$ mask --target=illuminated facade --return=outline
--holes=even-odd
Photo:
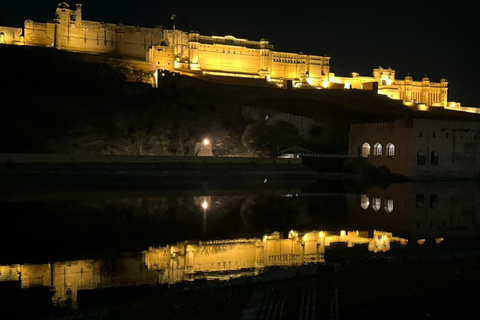
[[[406,76],[404,80],[395,79],[395,71],[389,67],[386,68],[380,67],[373,70],[373,77],[360,76],[357,72],[353,72],[350,77],[336,77],[332,72],[330,75],[330,83],[333,85],[339,85],[347,89],[370,89],[372,83],[378,83],[378,93],[385,95],[392,99],[401,100],[410,105],[415,104],[423,104],[434,107],[448,107],[448,82],[446,78],[441,79],[439,83],[431,82],[429,78],[425,77],[420,81],[414,81],[411,76]]]
[[[296,87],[302,84],[316,86],[321,86],[324,81],[328,81],[329,73],[329,57],[280,52],[274,51],[272,46],[267,40],[253,41],[236,38],[232,36],[204,36],[194,32],[188,33],[181,31],[174,31],[166,30],[164,44],[153,46],[148,53],[147,60],[160,69],[205,75],[205,74],[257,78],[263,78],[269,81],[283,83],[284,80],[293,80]]]
[[[44,286],[52,288],[52,300],[55,305],[76,304],[79,290],[84,290],[145,284],[155,285],[160,284],[169,284],[200,279],[228,279],[237,277],[258,275],[263,268],[271,266],[299,266],[304,264],[324,262],[325,248],[336,242],[343,242],[349,247],[359,244],[366,244],[370,252],[384,252],[390,250],[390,242],[397,241],[405,245],[407,240],[395,237],[389,232],[374,231],[373,238],[368,238],[368,232],[310,232],[300,236],[296,231],[291,231],[287,239],[282,239],[277,231],[260,239],[218,240],[195,244],[187,241],[160,248],[151,248],[145,251],[139,256],[124,255],[115,261],[89,260],[68,261],[34,265],[18,265],[0,266],[0,281],[21,281],[21,287],[25,289]]]
[[[437,120],[432,119],[398,119],[393,122],[383,123],[377,123],[355,124],[350,126],[349,139],[349,155],[366,158],[369,163],[376,166],[386,166],[394,173],[400,174],[410,177],[443,177],[466,178],[477,178],[480,172],[480,153],[479,142],[480,123],[473,121]]]
[[[448,102],[448,83],[445,78],[436,83],[425,77],[420,81],[414,81],[409,75],[402,80],[395,79],[395,69],[379,67],[373,70],[373,77],[361,76],[353,71],[350,77],[340,77],[330,72],[330,57],[275,51],[273,45],[267,40],[254,41],[230,36],[204,36],[195,31],[188,32],[160,27],[149,28],[83,20],[82,5],[78,4],[72,9],[67,3],[63,2],[57,5],[54,21],[43,23],[26,20],[23,28],[0,27],[0,44],[24,45],[55,48],[69,51],[113,55],[125,58],[132,63],[140,61],[147,62],[152,70],[165,70],[193,76],[213,75],[264,79],[285,88],[287,81],[291,81],[293,87],[336,88],[374,90],[391,98],[401,100],[408,104],[442,107],[460,111],[479,112],[474,108],[465,108],[454,102]]]
[[[192,75],[196,72],[202,74],[214,74],[255,78],[262,78],[272,81],[292,80],[298,83],[320,86],[322,82],[328,81],[329,71],[329,57],[273,51],[273,46],[266,40],[254,41],[232,37],[202,36],[195,32],[186,32],[178,30],[168,30],[161,27],[149,28],[83,20],[81,3],[73,9],[63,1],[57,6],[54,22],[40,23],[26,20],[23,28],[0,27],[0,43],[7,44],[47,47],[76,52],[84,52],[100,54],[112,54],[134,59],[146,60],[158,69],[163,70],[183,72]]]

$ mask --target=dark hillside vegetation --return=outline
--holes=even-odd
[[[332,152],[345,150],[348,143],[348,131],[350,123],[391,121],[400,117],[435,117],[443,119],[477,120],[479,116],[440,109],[425,113],[413,111],[398,102],[368,91],[352,90],[285,90],[245,83],[241,86],[218,83],[209,79],[199,79],[183,76],[165,77],[157,90],[148,84],[128,82],[124,70],[115,65],[92,62],[92,55],[65,52],[52,49],[1,45],[0,50],[1,71],[0,76],[1,103],[0,132],[0,153],[68,153],[190,155],[196,142],[207,136],[214,142],[216,155],[244,155],[249,151],[241,144],[241,137],[246,127],[252,120],[242,118],[242,106],[247,106],[308,117],[337,128],[336,141],[317,143],[314,137],[303,142],[305,147],[322,152]],[[322,128],[317,128],[316,135],[322,134]]]

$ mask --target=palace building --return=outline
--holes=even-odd
[[[330,72],[330,56],[275,51],[274,47],[266,38],[255,41],[230,36],[204,36],[195,31],[188,32],[160,27],[149,28],[83,20],[82,5],[77,3],[75,7],[63,2],[57,5],[53,21],[42,23],[26,20],[23,28],[0,27],[0,44],[21,45],[47,47],[68,51],[120,57],[132,62],[143,61],[153,70],[176,72],[191,76],[202,76],[209,75],[263,79],[280,87],[307,88],[330,88],[374,90],[393,99],[401,100],[410,105],[422,105],[474,112],[473,108],[463,108],[457,103],[448,103],[448,83],[445,78],[436,83],[425,77],[420,81],[414,81],[409,75],[402,80],[395,79],[395,69],[379,67],[373,70],[373,77],[361,76],[354,72],[348,77],[340,77]]]

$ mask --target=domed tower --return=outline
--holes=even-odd
[[[421,83],[422,83],[421,92],[421,100],[420,102],[430,105],[429,100],[429,92],[430,80],[426,75],[422,78]]]

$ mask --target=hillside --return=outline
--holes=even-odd
[[[0,61],[3,61],[0,85],[2,96],[0,128],[0,153],[74,153],[187,155],[193,153],[193,144],[207,135],[211,137],[219,154],[244,154],[248,152],[241,144],[240,139],[246,125],[253,121],[241,117],[242,106],[247,106],[289,113],[313,118],[321,122],[335,127],[341,139],[329,145],[317,144],[312,140],[306,146],[328,151],[346,150],[349,123],[391,121],[399,117],[434,117],[442,119],[478,120],[480,116],[439,109],[429,113],[412,111],[400,103],[367,91],[351,90],[321,90],[303,89],[285,90],[264,86],[260,87],[246,82],[241,85],[219,83],[219,79],[193,78],[184,76],[166,77],[162,81],[160,88],[155,89],[149,84],[128,82],[126,78],[132,78],[131,70],[126,69],[122,63],[110,64],[91,61],[107,61],[91,55],[71,53],[42,48],[8,46],[2,45],[0,49]]]

